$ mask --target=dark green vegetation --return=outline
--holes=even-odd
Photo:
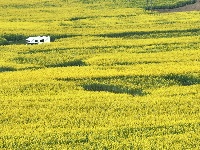
[[[167,74],[169,75],[153,76],[117,76],[113,77],[97,78],[88,79],[86,78],[81,80],[73,79],[59,79],[57,80],[62,80],[67,82],[69,81],[73,81],[77,83],[81,86],[86,90],[91,91],[98,91],[96,92],[105,91],[115,93],[122,93],[129,94],[133,96],[143,96],[148,94],[149,89],[153,89],[174,86],[178,85],[181,86],[188,86],[200,84],[200,77],[198,74],[194,75],[184,74]]]
[[[108,34],[104,34],[98,36],[104,37],[117,38],[133,38],[138,39],[139,37],[139,39],[158,38],[168,38],[175,37],[190,36],[191,34],[195,36],[199,35],[200,34],[200,30],[198,27],[197,29],[193,29],[179,30],[169,30],[161,31],[157,30],[156,32],[156,30],[152,31],[144,31],[128,32],[114,33]],[[165,24],[172,24],[175,22],[168,22],[170,23],[165,22]],[[158,24],[162,24],[162,22],[158,22]]]
[[[8,41],[4,38],[0,37],[0,45],[5,45],[9,44]]]
[[[16,69],[12,67],[0,67],[0,72],[13,71],[17,70]]]

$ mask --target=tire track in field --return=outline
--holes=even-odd
[[[193,4],[189,4],[185,6],[172,9],[158,9],[157,11],[165,13],[163,12],[178,12],[193,11],[200,11],[200,0],[197,0],[197,2]]]

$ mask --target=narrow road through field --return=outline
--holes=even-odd
[[[200,11],[200,0],[196,0],[198,1],[196,3],[187,5],[182,7],[171,9],[160,9],[156,11],[163,12],[177,12],[192,11]]]

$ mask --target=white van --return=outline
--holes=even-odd
[[[26,39],[27,44],[39,44],[46,43],[50,43],[50,36],[39,36],[35,37],[30,37]]]

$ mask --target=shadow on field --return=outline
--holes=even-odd
[[[73,81],[79,84],[84,90],[89,91],[94,91],[98,92],[102,91],[114,93],[119,94],[119,93],[124,94],[129,94],[133,96],[144,96],[151,93],[147,92],[149,89],[153,89],[157,88],[168,87],[176,85],[181,86],[188,86],[193,85],[200,84],[200,77],[197,76],[199,75],[175,74],[167,74],[169,75],[151,76],[146,76],[142,75],[136,76],[114,76],[110,77],[86,78],[66,78],[56,79],[58,80],[67,81],[65,82],[72,81]]]
[[[86,64],[83,60],[79,59],[73,60],[66,60],[63,62],[64,61],[57,62],[53,63],[55,62],[51,62],[51,60],[46,60],[45,58],[41,57],[42,58],[36,57],[17,57],[11,60],[15,62],[15,63],[22,64],[34,64],[38,66],[39,64],[39,67],[50,67],[48,68],[54,67],[52,68],[56,67],[60,67],[75,66],[86,66]]]
[[[117,94],[122,93],[126,94],[130,94],[134,96],[143,96],[147,94],[148,93],[146,93],[141,89],[138,88],[134,89],[129,88],[115,85],[109,85],[97,83],[92,83],[94,84],[84,84],[83,87],[85,90],[92,91],[103,91],[115,93]]]
[[[85,19],[98,18],[94,16],[88,16],[86,17],[73,17],[68,20],[71,21],[75,21]]]
[[[69,21],[76,21],[86,19],[91,19],[103,17],[104,18],[113,18],[114,17],[121,18],[125,17],[123,18],[134,16],[136,16],[136,14],[128,14],[130,15],[126,14],[126,15],[121,14],[119,15],[108,15],[94,16],[84,16],[86,17],[82,16],[78,16],[70,18]],[[66,25],[64,24],[63,24],[64,26]]]
[[[5,72],[12,71],[16,71],[16,69],[12,67],[0,67],[0,72]]]
[[[164,79],[173,81],[179,85],[184,86],[189,86],[191,85],[200,84],[200,79],[199,77],[195,77],[190,75],[180,75],[174,74],[170,74],[162,77],[164,78]]]
[[[18,71],[29,70],[34,70],[43,69],[45,67],[24,67],[26,68],[22,68],[18,69]]]
[[[117,38],[123,38],[121,37],[127,38],[131,38],[129,37],[136,38],[144,38],[142,39],[151,38],[156,38],[173,37],[189,36],[194,35],[199,35],[200,31],[200,29],[197,28],[197,29],[178,30],[159,31],[143,31],[127,32],[112,33],[108,34],[103,34],[97,35],[102,37]],[[159,25],[159,22],[158,23]]]
[[[56,64],[46,65],[46,67],[61,67],[74,66],[85,66],[86,64],[84,61],[80,60],[72,60],[74,61],[70,61]]]
[[[82,35],[74,34],[65,34],[61,35],[50,35],[51,39],[51,42],[53,42],[58,39],[67,38],[71,38],[79,36],[80,36]]]

